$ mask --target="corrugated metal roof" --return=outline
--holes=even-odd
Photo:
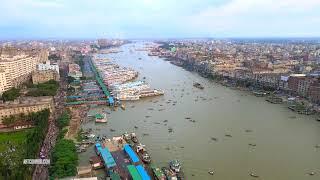
[[[100,150],[101,154],[101,155],[106,167],[109,168],[116,166],[116,165],[115,161],[110,152],[107,148],[104,148]]]
[[[125,144],[124,147],[124,151],[128,154],[131,159],[133,163],[139,162],[139,159],[137,155],[136,154],[128,144]]]
[[[142,179],[139,173],[134,165],[128,165],[127,167],[131,176],[132,176],[133,180],[142,180]]]
[[[100,154],[102,149],[102,147],[100,143],[96,143],[95,146],[97,150],[97,153]]]
[[[142,165],[138,165],[137,167],[136,165],[136,169],[137,169],[139,173],[142,178],[142,180],[151,180],[150,176],[148,174]]]

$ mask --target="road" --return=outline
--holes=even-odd
[[[39,155],[38,153],[38,158],[42,158],[40,156],[42,155],[44,159],[50,159],[50,155],[51,151],[54,146],[55,145],[58,134],[59,129],[56,123],[57,118],[61,115],[64,109],[64,97],[66,94],[67,89],[67,85],[65,81],[61,77],[60,86],[57,92],[56,96],[54,96],[54,104],[55,108],[54,112],[50,115],[49,119],[48,130],[47,134],[44,140]],[[36,165],[33,175],[33,180],[44,180],[48,179],[49,175],[49,165]]]

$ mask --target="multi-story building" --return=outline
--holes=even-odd
[[[320,103],[320,79],[316,80],[313,82],[312,83],[310,86],[309,91],[309,96],[311,100],[312,101],[318,103]]]
[[[57,64],[50,64],[50,61],[46,61],[46,63],[39,63],[37,66],[37,70],[42,71],[53,70],[57,72],[59,75],[59,65]]]
[[[68,76],[70,76],[76,79],[78,79],[82,77],[82,74],[80,66],[77,64],[69,64],[69,68],[67,69],[69,69]]]
[[[52,80],[59,81],[60,77],[59,79],[59,74],[54,70],[43,70],[41,71],[37,70],[39,71],[34,71],[32,74],[32,80],[33,84],[36,84],[46,82],[50,80]]]
[[[289,76],[288,76],[282,75],[284,76],[280,76],[279,87],[279,89],[286,91],[289,91],[288,84],[288,82]]]
[[[14,101],[4,102],[6,103],[0,103],[0,128],[5,126],[2,122],[2,121],[4,117],[8,117],[12,115],[17,115],[22,114],[20,113],[27,114],[33,112],[37,112],[45,109],[49,109],[51,113],[54,109],[53,98],[48,96],[43,96],[45,97],[28,97],[20,98]]]
[[[315,91],[317,88],[317,84],[313,83],[317,81],[317,79],[313,77],[300,75],[292,75],[294,76],[290,76],[288,80],[288,88],[295,94],[300,95],[306,97],[312,98],[310,95],[310,91]],[[317,93],[315,92],[311,93],[316,96]],[[312,86],[312,90],[311,88]]]
[[[3,82],[2,88],[4,90],[0,90],[0,94],[4,91],[9,89],[9,88],[17,86],[26,81],[31,76],[31,72],[35,70],[36,68],[36,64],[38,63],[38,59],[34,57],[25,55],[17,55],[15,56],[1,56],[0,59],[0,69],[2,69],[2,76],[6,79],[5,84]]]
[[[0,69],[0,95],[2,91],[3,92],[4,91],[8,88],[6,87],[7,85],[6,79],[5,72],[3,69]]]
[[[303,96],[306,97],[308,96],[310,85],[313,83],[314,79],[310,77],[303,77],[299,79],[298,83],[298,87],[297,92],[298,94]]]
[[[298,93],[299,83],[299,81],[300,79],[305,77],[305,74],[293,74],[289,76],[288,81],[288,89],[289,89],[294,93]],[[301,90],[301,87],[300,88]]]
[[[281,78],[280,74],[272,73],[260,73],[262,74],[256,73],[258,74],[254,74],[255,82],[264,86],[274,87],[275,88],[279,86],[280,76]]]

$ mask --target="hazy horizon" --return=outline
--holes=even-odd
[[[213,1],[209,0],[204,0],[200,2],[196,0],[175,1],[165,0],[121,0],[117,1],[99,0],[92,1],[80,0],[72,0],[68,1],[56,0],[4,0],[1,5],[0,10],[1,19],[0,26],[0,39],[85,39],[108,38],[137,39],[198,38],[315,38],[320,37],[320,10],[320,0],[308,0],[304,1],[296,0],[218,0]]]

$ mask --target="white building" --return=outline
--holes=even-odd
[[[37,66],[37,70],[41,71],[54,70],[59,74],[59,66],[56,64],[50,64],[50,61],[46,61],[46,62],[45,64],[41,63],[40,62]]]

